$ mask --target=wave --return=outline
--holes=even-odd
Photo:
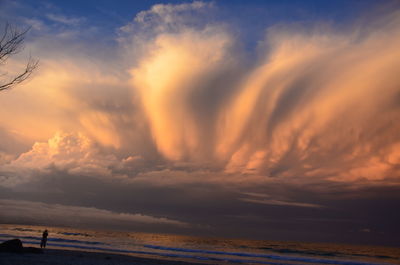
[[[91,235],[85,233],[81,233],[65,232],[57,232],[57,234],[60,234],[70,236],[80,236],[91,237]]]
[[[256,249],[267,250],[280,253],[287,254],[293,254],[308,255],[321,256],[325,256],[336,257],[344,255],[348,255],[348,254],[338,251],[333,252],[327,251],[322,251],[302,250],[298,250],[283,248],[262,247]],[[363,257],[371,258],[386,259],[391,259],[394,258],[386,255],[376,255],[360,254],[356,254],[354,253],[350,255],[352,256]]]
[[[266,258],[274,260],[293,261],[305,262],[312,263],[331,264],[350,265],[379,265],[374,263],[355,261],[330,260],[326,259],[322,259],[303,257],[294,257],[266,254],[250,253],[234,252],[216,251],[208,250],[188,249],[184,248],[168,247],[153,245],[144,245],[144,247],[154,249],[174,251],[180,252],[199,253],[219,255],[224,255],[237,256],[257,258]]]
[[[110,252],[126,254],[149,255],[154,256],[174,258],[181,258],[208,261],[240,263],[266,264],[269,265],[288,265],[290,264],[281,262],[295,262],[327,264],[348,265],[379,265],[374,263],[355,261],[334,260],[303,257],[285,256],[268,254],[235,252],[209,250],[191,249],[186,248],[168,247],[156,245],[141,245],[146,248],[164,251],[170,251],[168,252],[159,252],[151,251],[131,250],[121,249],[110,247],[100,247],[103,246],[111,246],[111,245],[103,242],[75,240],[59,238],[49,238],[47,245],[56,247],[77,249],[93,251]],[[24,244],[38,244],[42,237],[26,236],[18,236],[7,234],[0,234],[0,237],[13,238],[18,237],[22,239]],[[183,253],[193,253],[214,255],[218,256],[203,256]],[[257,260],[253,258],[262,258],[272,260]],[[243,258],[223,257],[221,256],[232,256],[241,257]]]
[[[13,228],[9,230],[12,230],[26,232],[35,232],[40,230],[36,230],[28,228]]]
[[[90,237],[92,236],[86,233],[72,232],[56,232],[56,234],[58,234],[70,236],[81,236]],[[35,232],[42,231],[37,229],[23,228],[11,228],[10,230],[25,232]]]
[[[84,250],[88,250],[97,251],[118,253],[129,254],[135,254],[157,256],[163,257],[178,258],[183,258],[199,260],[216,261],[230,262],[237,263],[255,263],[271,265],[292,265],[290,264],[277,262],[261,261],[248,260],[244,259],[239,259],[212,257],[207,257],[190,255],[170,253],[165,253],[146,251],[141,251],[127,250],[111,248],[94,247],[78,245],[63,244],[55,243],[49,243],[46,245],[50,246],[79,249]],[[29,244],[38,244],[34,241],[24,241],[24,243]]]
[[[257,249],[263,250],[267,250],[280,253],[289,254],[303,254],[307,255],[326,256],[337,256],[341,254],[340,252],[321,251],[302,250],[298,250],[283,248],[262,247],[261,247]]]
[[[110,245],[108,244],[103,242],[93,241],[87,241],[71,239],[60,238],[56,238],[52,237],[53,238],[48,238],[48,242],[59,242],[74,243],[78,243],[92,245]],[[19,236],[7,234],[0,234],[0,237],[15,238],[27,239],[36,240],[40,241],[42,239],[41,237],[29,236]]]

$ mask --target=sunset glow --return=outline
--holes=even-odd
[[[31,26],[24,52],[40,59],[40,66],[30,79],[13,89],[0,94],[0,217],[7,222],[29,218],[15,210],[30,206],[44,212],[45,204],[54,205],[55,224],[62,225],[62,211],[76,210],[88,223],[95,215],[109,223],[119,220],[174,227],[180,233],[228,234],[241,229],[256,237],[264,219],[272,219],[262,235],[276,237],[281,231],[288,239],[305,240],[306,234],[301,228],[308,219],[326,232],[310,231],[310,238],[349,241],[328,234],[324,229],[329,226],[337,232],[345,226],[331,224],[339,220],[348,220],[350,232],[356,234],[368,227],[372,235],[353,242],[399,244],[398,238],[388,235],[400,217],[398,213],[386,220],[390,207],[399,206],[400,164],[400,9],[373,2],[368,4],[380,10],[372,14],[363,9],[354,9],[353,19],[327,18],[271,21],[258,34],[246,35],[247,26],[237,29],[244,18],[231,15],[229,1],[161,3],[133,9],[131,16],[122,18],[109,30],[73,12],[63,14],[55,7],[40,7],[52,16],[39,15],[30,5],[18,5],[13,1],[0,2],[2,21],[9,21],[21,27]],[[25,60],[24,54],[9,61],[6,67],[17,68]],[[7,14],[34,12],[32,18]],[[260,4],[261,10],[268,10],[268,4]],[[301,232],[291,237],[289,229]],[[246,226],[255,220],[254,229]],[[209,211],[215,213],[214,219],[208,216]],[[280,223],[290,219],[294,223]],[[393,234],[400,235],[397,227]]]

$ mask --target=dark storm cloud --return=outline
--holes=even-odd
[[[323,192],[316,192],[317,188],[308,186],[274,183],[265,186],[249,187],[211,184],[190,184],[158,186],[151,183],[104,180],[94,177],[69,175],[61,172],[51,174],[38,180],[12,189],[2,188],[0,197],[14,200],[35,201],[51,205],[72,205],[76,207],[99,208],[109,212],[136,214],[179,221],[191,225],[182,227],[165,225],[143,226],[136,223],[124,224],[120,229],[131,229],[139,231],[167,231],[176,233],[203,234],[219,236],[234,236],[248,238],[294,240],[301,238],[305,240],[326,241],[395,245],[399,243],[394,235],[399,235],[397,224],[400,220],[397,212],[393,210],[400,201],[398,187],[382,187],[356,188],[344,185],[328,187],[325,183],[314,184],[323,188]],[[268,194],[276,200],[285,201],[302,202],[306,205],[260,204],[242,200],[242,198],[258,196],[256,194]],[[59,225],[69,225],[69,221],[60,218],[48,220]],[[101,227],[116,228],[118,222],[104,221]],[[308,207],[307,205],[316,203],[324,207]],[[362,229],[370,229],[370,233],[364,234]],[[1,213],[5,219],[8,215],[7,211]]]

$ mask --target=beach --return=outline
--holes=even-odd
[[[339,244],[283,241],[235,239],[187,236],[170,234],[166,234],[114,231],[96,230],[61,227],[45,227],[28,225],[0,224],[0,242],[19,238],[25,250],[23,254],[9,253],[0,252],[0,265],[23,264],[49,264],[68,265],[105,264],[109,265],[116,264],[215,264],[266,264],[270,265],[295,264],[323,264],[356,265],[400,264],[400,249],[395,247],[349,245]],[[39,249],[42,233],[46,228],[49,232],[47,246],[41,254]]]
[[[45,249],[43,253],[39,254],[27,253],[20,254],[18,253],[0,253],[0,265],[23,265],[27,264],[34,265],[88,265],[94,264],[99,265],[123,265],[128,264],[133,265],[137,264],[146,265],[189,265],[193,264],[200,265],[206,263],[201,263],[177,261],[136,257],[132,256],[108,253],[77,251],[53,249]]]

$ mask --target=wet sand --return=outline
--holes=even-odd
[[[0,253],[0,265],[75,265],[129,265],[195,265],[204,265],[207,263],[195,263],[169,260],[146,258],[124,255],[99,252],[71,251],[73,250],[44,249],[44,253],[40,254],[24,253],[25,254],[9,253]]]

